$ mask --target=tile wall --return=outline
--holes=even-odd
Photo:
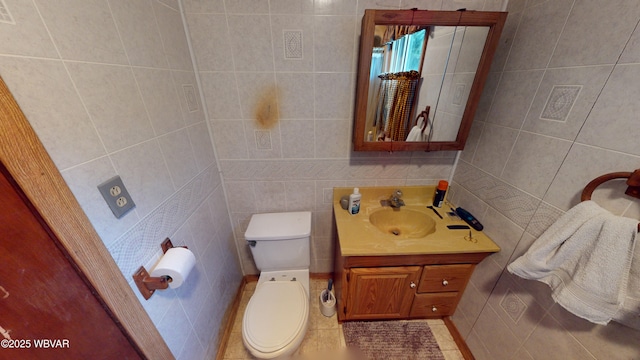
[[[628,359],[640,357],[639,331],[614,323],[604,326],[592,324],[569,313],[553,302],[547,285],[518,278],[505,271],[506,265],[525,252],[531,243],[564,212],[578,203],[583,187],[595,177],[609,172],[632,171],[640,167],[640,148],[634,131],[637,127],[637,99],[640,92],[640,31],[637,27],[640,19],[640,4],[636,1],[599,2],[579,0],[537,1],[531,0],[510,0],[508,7],[509,15],[503,36],[472,132],[455,173],[452,194],[455,202],[477,214],[487,232],[502,248],[501,252],[488,258],[479,265],[453,319],[478,359]],[[640,202],[624,195],[624,181],[610,181],[597,189],[592,199],[614,213],[640,219]]]
[[[230,302],[242,275],[257,272],[241,236],[252,212],[312,209],[314,216],[312,272],[330,272],[332,248],[330,197],[332,186],[432,184],[451,175],[454,153],[355,153],[350,151],[350,129],[360,16],[365,8],[501,9],[503,1],[312,1],[265,0],[259,1],[183,0],[190,38],[184,32],[177,0],[84,0],[34,1],[0,0],[0,75],[5,80],[126,278],[139,264],[151,265],[159,255],[157,244],[167,236],[194,249],[199,263],[187,286],[165,291],[142,303],[177,358],[198,359],[215,350],[222,314]],[[562,213],[577,203],[583,184],[605,172],[636,169],[640,155],[633,132],[638,88],[640,47],[636,27],[640,14],[638,2],[621,0],[614,4],[581,0],[536,1],[510,0],[510,15],[478,117],[456,173],[451,196],[480,217],[503,250],[480,265],[454,319],[478,358],[632,358],[640,356],[637,344],[638,332],[618,325],[595,326],[574,317],[552,303],[545,286],[502,274],[506,265],[518,255]],[[116,174],[122,177],[138,206],[119,221],[113,217],[94,186]],[[624,186],[612,182],[596,192],[594,199],[618,214],[640,218],[639,203],[619,197]],[[256,99],[277,90],[280,119],[272,129],[257,128],[253,121]],[[191,40],[206,102],[202,104],[187,41]],[[284,47],[286,37],[301,46]]]
[[[150,300],[141,299],[135,285],[131,286],[177,359],[202,359],[215,352],[224,313],[234,297],[242,276],[220,175],[202,105],[181,16],[176,0],[62,0],[56,1],[0,0],[0,73],[127,280],[141,264],[150,269],[161,253],[159,244],[168,236],[175,245],[186,244],[196,254],[197,264],[186,284],[180,288],[157,292]],[[119,174],[136,204],[135,209],[120,219],[115,219],[95,186]]]
[[[313,211],[312,254],[311,272],[331,273],[333,264],[333,242],[331,204],[332,188],[336,186],[411,185],[435,184],[439,179],[447,179],[452,172],[455,152],[364,153],[351,151],[351,130],[360,24],[365,8],[389,9],[408,8],[454,10],[459,8],[500,10],[504,1],[492,0],[465,1],[347,0],[324,1],[304,0],[212,1],[184,0],[186,16],[205,98],[215,146],[228,198],[230,212],[243,268],[245,274],[258,274],[243,236],[251,214],[258,212],[295,211],[308,210]],[[258,102],[274,92],[278,94],[275,104],[279,112],[279,120],[272,129],[260,127],[254,120]]]

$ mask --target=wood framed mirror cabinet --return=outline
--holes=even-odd
[[[353,142],[355,151],[418,151],[463,150],[506,18],[507,12],[465,11],[434,11],[411,9],[407,10],[366,10],[362,22],[358,63],[354,117]]]

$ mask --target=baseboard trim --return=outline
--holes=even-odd
[[[251,282],[257,282],[259,278],[259,275],[244,275],[240,284],[233,302],[227,313],[223,322],[224,331],[220,340],[218,350],[216,353],[216,360],[223,360],[236,316],[239,310],[244,290],[247,284]],[[310,279],[328,279],[332,277],[332,273],[310,273]]]
[[[223,325],[224,331],[220,339],[218,349],[216,353],[216,360],[222,360],[231,334],[231,330],[237,313],[241,302],[242,296],[245,286],[247,282],[247,276],[244,276],[238,287],[234,300],[229,309],[225,315],[225,319],[222,323]]]
[[[462,336],[453,322],[447,315],[443,320],[446,326],[453,338],[458,348],[465,360],[476,360],[466,343]]]

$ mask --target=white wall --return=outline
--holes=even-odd
[[[565,211],[578,203],[584,186],[596,177],[609,172],[632,171],[640,167],[640,148],[637,141],[637,101],[640,90],[640,30],[636,29],[640,18],[640,3],[634,0],[610,2],[576,0],[540,1],[511,0],[508,7],[509,15],[500,47],[468,142],[454,177],[453,200],[476,214],[485,226],[485,232],[503,248],[501,252],[488,258],[479,265],[453,319],[478,359],[628,359],[640,357],[639,331],[614,323],[606,326],[594,325],[569,313],[552,301],[547,285],[514,277],[505,271],[506,265],[525,252],[531,243]],[[597,203],[617,214],[640,220],[640,201],[624,195],[624,181],[611,181],[598,188],[592,197]]]
[[[156,293],[149,301],[140,300],[178,359],[201,359],[220,334],[220,320],[241,279],[241,264],[246,274],[256,272],[241,235],[254,211],[314,210],[312,272],[330,272],[333,248],[330,196],[332,186],[432,184],[451,174],[454,153],[351,153],[350,132],[360,16],[365,8],[499,9],[505,1],[355,1],[260,1],[183,0],[209,113],[189,109],[183,85],[192,86],[200,99],[176,0],[60,0],[55,2],[3,0],[15,22],[0,18],[0,75],[5,80],[126,278],[140,265],[149,265],[161,253],[157,245],[168,235],[175,244],[187,244],[197,254],[198,268],[183,288]],[[637,332],[617,325],[593,326],[569,315],[550,301],[545,287],[502,274],[508,261],[519,254],[558,216],[577,202],[582,187],[595,176],[612,171],[629,171],[637,168],[639,153],[633,133],[640,47],[632,34],[640,16],[637,1],[616,2],[511,0],[507,28],[472,133],[456,174],[451,194],[457,202],[477,214],[503,250],[480,264],[454,319],[478,358],[638,358]],[[283,95],[278,105],[282,117],[274,130],[256,133],[252,113],[256,92],[268,85],[277,85]],[[117,221],[94,187],[118,173],[138,204],[135,210]],[[579,85],[580,91],[566,121],[539,120],[553,85]],[[596,193],[595,200],[617,213],[640,218],[639,203],[620,197],[623,186],[615,183]],[[282,29],[303,31],[303,60],[283,60]],[[207,116],[213,131],[213,143],[207,133]],[[224,199],[223,185],[229,196],[229,210]]]
[[[312,0],[292,1],[281,0],[235,1],[230,2],[185,0],[185,11],[208,108],[214,141],[229,202],[229,208],[245,274],[258,274],[243,236],[251,214],[261,212],[313,210],[312,254],[311,271],[315,273],[332,272],[334,247],[331,198],[334,186],[415,185],[435,184],[439,179],[448,179],[453,167],[455,152],[407,152],[387,153],[351,151],[351,133],[355,87],[355,75],[361,18],[367,8],[392,9],[417,7],[431,10],[467,8],[500,10],[503,1],[368,1],[358,0],[316,1]],[[262,92],[277,88],[282,96],[276,104],[281,118],[272,129],[263,129],[256,125],[254,113]],[[302,32],[302,57],[298,59],[285,58],[284,31]]]
[[[0,73],[111,254],[175,356],[181,359],[199,359],[216,350],[222,318],[238,287],[242,276],[219,173],[200,100],[182,21],[176,1],[137,0],[71,0],[49,1],[3,0],[12,18],[0,17]],[[187,244],[197,257],[197,267],[182,288],[157,291],[149,301],[142,299],[130,276],[142,264],[150,268],[161,253],[159,245],[167,236],[176,245]],[[120,219],[115,219],[95,186],[116,175],[120,175],[136,203],[135,209]],[[193,89],[197,107],[188,106],[184,85]]]

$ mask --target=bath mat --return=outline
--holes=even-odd
[[[346,322],[342,323],[346,346],[358,348],[367,359],[402,360],[432,359],[441,360],[445,359],[428,324],[423,321],[372,321],[368,322]]]

